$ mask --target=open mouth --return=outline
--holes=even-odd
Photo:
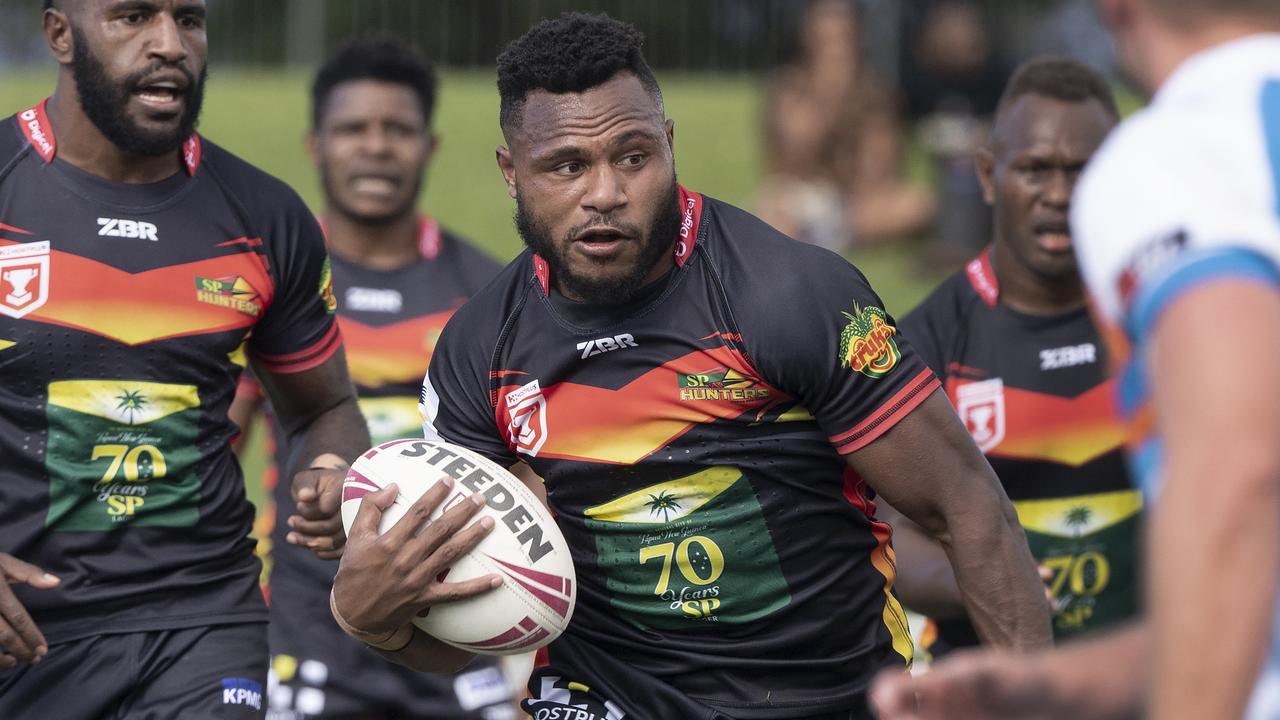
[[[583,252],[589,255],[598,256],[610,255],[615,253],[631,238],[620,231],[609,228],[595,228],[587,231],[579,235],[574,241],[575,245]]]
[[[1050,253],[1061,253],[1071,251],[1073,246],[1070,227],[1066,221],[1049,221],[1037,223],[1033,228],[1040,248]]]
[[[179,76],[147,79],[137,85],[133,93],[143,104],[160,113],[175,113],[181,110],[187,91],[187,83],[185,79]]]
[[[348,184],[349,188],[356,194],[377,197],[383,197],[394,195],[400,186],[400,180],[394,176],[379,174],[361,174],[352,176]]]

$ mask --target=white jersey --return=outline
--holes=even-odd
[[[1160,313],[1183,293],[1210,279],[1241,278],[1280,285],[1280,34],[1260,34],[1203,51],[1183,64],[1164,85],[1148,108],[1122,124],[1093,159],[1078,186],[1073,204],[1072,223],[1082,271],[1108,334],[1128,342],[1138,357]],[[1280,622],[1273,621],[1271,656],[1254,692],[1248,719],[1280,718]],[[1146,493],[1156,493],[1162,452],[1158,437],[1150,437],[1140,445],[1133,463]],[[1147,386],[1142,365],[1134,362],[1121,380],[1121,403],[1132,414],[1146,404]]]

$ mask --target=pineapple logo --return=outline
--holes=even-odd
[[[875,307],[861,308],[855,304],[855,313],[842,313],[849,321],[841,333],[839,356],[842,365],[874,379],[883,377],[895,367],[902,357],[893,337],[897,329],[888,323],[888,317],[882,309]]]
[[[119,401],[116,408],[131,426],[134,422],[135,416],[145,410],[148,403],[147,398],[141,394],[141,391],[134,391],[122,390],[122,394],[115,396],[115,399]]]
[[[1076,538],[1080,537],[1082,529],[1089,524],[1092,519],[1092,512],[1090,508],[1084,505],[1073,507],[1067,511],[1065,518],[1065,522],[1067,526],[1072,528]]]
[[[655,495],[651,494],[647,495],[650,499],[646,504],[651,514],[655,516],[661,514],[663,518],[663,522],[669,522],[669,517],[671,512],[683,509],[678,501],[680,496],[670,494],[664,490]]]

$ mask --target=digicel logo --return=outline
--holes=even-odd
[[[42,154],[47,155],[53,152],[54,148],[52,144],[48,139],[41,125],[34,109],[29,109],[20,113],[19,117],[26,125],[29,132],[29,136],[34,142],[38,144]]]

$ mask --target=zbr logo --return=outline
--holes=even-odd
[[[842,365],[874,379],[882,377],[892,370],[900,360],[901,354],[893,337],[897,329],[888,323],[888,317],[882,309],[875,307],[860,308],[855,304],[855,313],[843,313],[849,322],[841,333],[839,356]]]
[[[546,419],[546,398],[542,393],[537,379],[506,395],[506,411],[509,417],[507,431],[508,441],[514,443],[517,451],[534,458],[545,442],[547,434]]]
[[[238,705],[251,707],[255,710],[262,710],[262,685],[255,681],[243,678],[222,678],[222,704],[227,705]]]
[[[48,241],[36,242],[0,247],[0,314],[13,318],[21,318],[39,308],[47,302],[49,291],[50,245]]]
[[[1005,416],[1005,407],[1002,379],[997,378],[979,382],[965,383],[958,386],[956,390],[956,406],[957,412],[964,422],[974,441],[981,451],[985,453],[997,447],[1004,440],[1006,427]]]
[[[101,217],[96,219],[100,228],[97,234],[101,236],[144,239],[151,241],[158,241],[156,225],[151,223],[126,219],[108,218]]]

